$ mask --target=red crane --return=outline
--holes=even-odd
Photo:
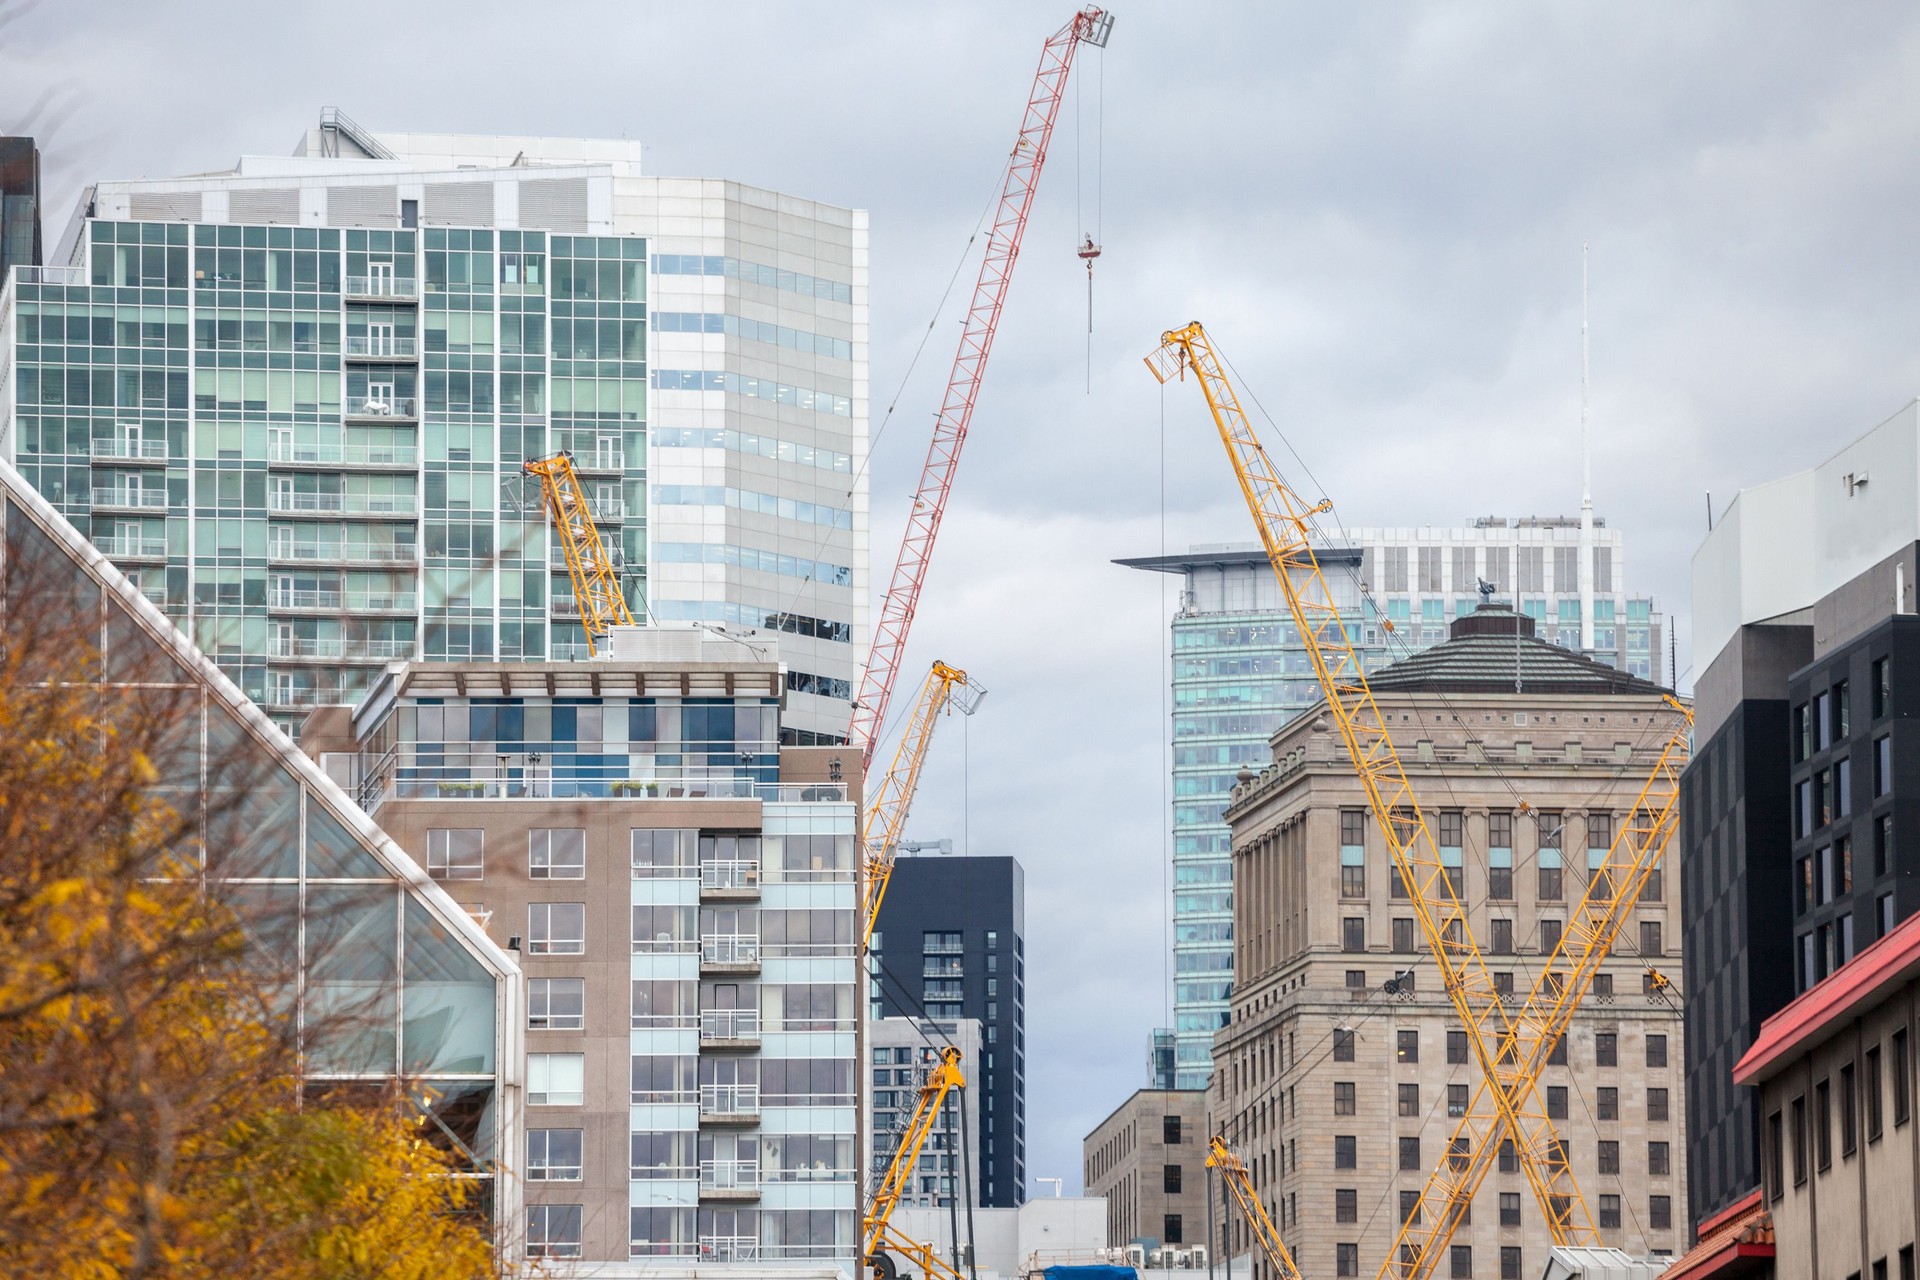
[[[899,554],[853,706],[848,741],[861,749],[863,770],[870,762],[904,654],[905,646],[979,390],[1075,54],[1080,43],[1105,48],[1112,26],[1113,16],[1098,7],[1086,7],[1046,42],[1025,110],[1020,134],[1011,154],[995,218]]]

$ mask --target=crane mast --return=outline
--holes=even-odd
[[[935,660],[887,772],[878,785],[870,801],[863,827],[864,891],[860,945],[863,955],[869,946],[934,729],[942,713],[955,706],[970,716],[987,692],[961,670]]]
[[[964,1087],[960,1049],[948,1045],[920,1087],[918,1102],[885,1173],[862,1219],[862,1256],[874,1280],[892,1280],[899,1272],[888,1247],[920,1264],[924,1280],[963,1280],[959,1273],[940,1259],[931,1247],[906,1237],[890,1225],[890,1216],[907,1189],[918,1164],[920,1152],[938,1120],[943,1103],[951,1091]]]
[[[1265,1254],[1278,1280],[1303,1280],[1301,1275],[1276,1225],[1257,1195],[1246,1165],[1229,1146],[1223,1136],[1215,1135],[1211,1140],[1206,1165],[1218,1170],[1232,1198],[1240,1209],[1256,1242]]]
[[[609,554],[595,525],[590,505],[567,450],[549,456],[524,461],[522,471],[540,481],[544,504],[563,549],[590,655],[597,652],[595,637],[604,638],[612,625],[634,625]]]
[[[1454,887],[1311,547],[1312,518],[1330,507],[1325,501],[1310,506],[1284,481],[1259,442],[1204,328],[1198,322],[1164,333],[1161,345],[1145,362],[1160,383],[1194,371],[1348,755],[1368,797],[1371,810],[1484,1077],[1494,1084],[1490,1098],[1515,1140],[1521,1165],[1558,1243],[1599,1244],[1598,1234],[1540,1097],[1536,1074],[1519,1067],[1514,1050],[1519,1027],[1498,992],[1468,924],[1466,905]]]
[[[1046,41],[1024,113],[1019,136],[1009,158],[997,209],[903,540],[853,705],[848,741],[861,750],[863,770],[869,766],[885,716],[973,412],[1076,51],[1081,43],[1105,48],[1114,18],[1100,8],[1089,6]]]

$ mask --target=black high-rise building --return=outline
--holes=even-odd
[[[36,266],[42,263],[40,200],[40,158],[32,137],[0,137],[0,284],[4,283],[8,270],[15,266]]]
[[[874,1017],[924,1017],[937,1021],[978,1020],[982,1028],[979,1079],[967,1082],[979,1091],[979,1130],[974,1137],[981,1205],[1014,1208],[1025,1200],[1024,871],[1014,857],[901,857],[896,863],[881,908],[872,953],[875,972],[870,978],[870,1002]]]

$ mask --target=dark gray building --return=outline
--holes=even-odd
[[[1910,809],[1920,794],[1920,764],[1904,724],[1920,706],[1902,673],[1920,671],[1920,617],[1913,616],[1920,569],[1920,506],[1913,481],[1913,460],[1920,443],[1920,404],[1916,402],[1813,468],[1740,493],[1694,556],[1695,753],[1682,782],[1679,848],[1685,918],[1686,1053],[1689,1209],[1695,1223],[1729,1207],[1760,1184],[1759,1117],[1753,1092],[1733,1084],[1732,1069],[1770,1015],[1920,908],[1920,857],[1901,853],[1920,840]]]
[[[9,268],[16,266],[38,266],[42,261],[40,171],[40,157],[33,139],[26,137],[0,137],[0,284],[4,284]]]
[[[979,1129],[973,1137],[981,1205],[1015,1208],[1025,1200],[1024,871],[1014,857],[901,857],[896,863],[881,910],[871,952],[870,1005],[874,1017],[923,1017],[941,1022],[975,1019],[981,1026],[980,1071],[967,1087],[978,1090]],[[894,1118],[875,1109],[874,1130],[883,1132]]]

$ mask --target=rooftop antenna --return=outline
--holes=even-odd
[[[1582,249],[1581,399],[1580,414],[1582,460],[1582,502],[1580,516],[1579,570],[1578,575],[1580,594],[1580,650],[1585,655],[1593,651],[1594,580],[1593,563],[1593,513],[1591,493],[1591,467],[1589,402],[1588,244],[1583,240]]]

